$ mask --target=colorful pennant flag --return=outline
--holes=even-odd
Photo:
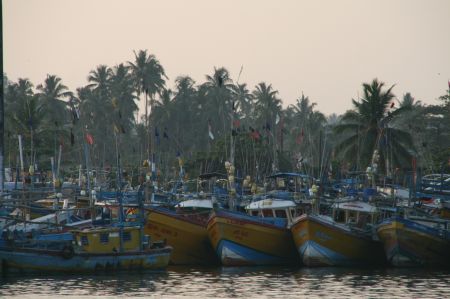
[[[301,144],[303,142],[304,136],[304,131],[302,127],[301,133],[297,136],[296,141],[297,144]]]
[[[93,137],[90,133],[86,133],[86,142],[91,145],[93,145],[94,141]]]

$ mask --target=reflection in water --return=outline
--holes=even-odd
[[[29,297],[42,296],[58,298],[62,295],[90,297],[109,296],[173,297],[210,298],[265,298],[274,297],[279,298],[316,297],[323,296],[336,298],[349,297],[368,297],[439,298],[450,297],[450,270],[398,269],[389,268],[382,269],[313,268],[247,267],[225,268],[169,267],[167,271],[152,272],[85,275],[49,276],[4,276],[0,280],[0,297],[7,296]]]

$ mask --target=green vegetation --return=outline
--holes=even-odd
[[[326,176],[331,172],[336,175],[344,171],[364,170],[376,164],[377,174],[389,176],[404,174],[411,170],[413,157],[423,173],[449,170],[450,144],[450,88],[437,105],[424,105],[407,93],[400,102],[394,95],[394,86],[387,88],[378,79],[362,84],[363,97],[352,100],[354,108],[341,116],[333,115],[327,117],[315,109],[316,105],[303,93],[297,100],[296,104],[283,108],[277,90],[268,82],[260,82],[252,89],[244,83],[234,82],[226,68],[214,68],[212,74],[205,76],[205,81],[198,83],[188,76],[176,77],[172,91],[163,67],[155,56],[142,50],[134,54],[134,60],[111,67],[100,64],[87,75],[88,84],[78,88],[75,92],[69,91],[58,76],[50,75],[35,88],[27,78],[11,83],[4,74],[6,123],[5,144],[5,166],[15,168],[18,164],[18,135],[23,135],[25,165],[37,164],[40,169],[50,169],[50,157],[56,157],[62,143],[62,168],[67,172],[84,163],[83,145],[88,135],[93,137],[93,143],[89,146],[92,166],[97,169],[110,169],[116,165],[115,143],[117,138],[124,168],[140,168],[144,160],[149,159],[154,155],[161,175],[166,179],[177,176],[179,155],[184,160],[187,173],[191,178],[202,172],[218,171],[225,173],[224,163],[230,156],[232,135],[235,142],[234,150],[235,164],[239,176],[263,177],[276,170],[305,172],[317,177]],[[138,119],[138,101],[144,100],[145,113]],[[380,157],[372,155],[376,149]]]

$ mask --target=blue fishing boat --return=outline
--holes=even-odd
[[[142,238],[142,228],[134,226],[135,227],[116,227],[94,228],[71,231],[73,232],[44,234],[30,238],[24,238],[19,235],[5,234],[0,242],[0,258],[2,269],[6,272],[64,272],[68,273],[79,272],[89,272],[103,270],[163,269],[168,265],[172,248],[160,242],[154,244],[147,235]]]

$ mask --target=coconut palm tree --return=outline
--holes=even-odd
[[[335,133],[340,134],[341,140],[336,147],[337,152],[345,159],[358,168],[371,167],[378,168],[387,173],[394,167],[404,167],[409,165],[414,149],[411,137],[408,133],[395,126],[393,121],[410,108],[405,107],[395,108],[393,102],[395,97],[392,92],[393,86],[384,91],[384,83],[374,79],[370,84],[366,83],[363,84],[363,98],[356,100],[352,100],[355,109],[346,112],[343,116],[340,123],[333,129]]]
[[[206,82],[202,84],[202,88],[204,88],[206,99],[207,99],[206,108],[212,114],[207,118],[220,120],[222,127],[223,133],[226,136],[229,131],[230,125],[230,120],[232,109],[231,89],[233,85],[228,70],[223,67],[218,68],[214,67],[214,71],[213,75],[206,75]]]
[[[50,123],[54,123],[56,128],[61,128],[67,121],[67,102],[63,101],[71,96],[72,96],[72,92],[68,91],[68,87],[61,83],[62,79],[55,75],[48,75],[43,84],[39,84],[36,88],[39,92],[36,94],[40,97],[45,109],[48,111],[48,115]]]
[[[147,54],[147,50],[140,50],[138,53],[134,52],[135,56],[135,62],[127,62],[130,66],[132,75],[134,79],[138,99],[143,92],[145,95],[145,124],[148,133],[147,140],[147,153],[149,157],[152,146],[150,132],[151,132],[150,127],[148,109],[149,104],[148,101],[148,96],[150,96],[150,110],[151,112],[155,100],[154,98],[156,94],[161,93],[165,86],[165,79],[167,79],[164,68],[156,58],[155,55]]]
[[[17,83],[12,83],[8,85],[7,90],[6,104],[9,112],[7,115],[8,127],[11,133],[24,136],[24,152],[28,154],[30,165],[34,165],[35,159],[37,155],[46,151],[48,149],[40,146],[39,153],[37,153],[35,144],[44,138],[49,137],[46,122],[46,111],[38,95],[35,95],[32,90],[33,84],[27,79],[19,79]],[[45,147],[49,142],[43,142]]]
[[[145,114],[146,126],[149,126],[148,119],[148,97],[150,94],[150,104],[152,104],[155,95],[163,90],[165,86],[165,79],[167,79],[164,68],[163,67],[153,54],[147,54],[147,50],[140,50],[138,53],[134,52],[135,56],[135,62],[128,62],[136,85],[135,86],[138,97],[142,94],[145,94]]]
[[[111,94],[111,100],[114,112],[114,121],[121,129],[127,132],[131,129],[135,121],[134,117],[135,113],[139,109],[135,101],[137,98],[134,92],[133,80],[129,72],[129,67],[123,64],[119,64],[113,68],[109,81],[109,87]]]
[[[259,118],[264,124],[269,126],[267,129],[273,128],[275,123],[276,117],[281,111],[282,107],[281,106],[282,101],[277,97],[278,91],[273,89],[271,84],[267,85],[266,83],[262,82],[255,86],[255,90],[253,91],[253,95],[255,100],[256,108],[256,112]]]
[[[309,100],[309,98],[302,93],[302,96],[296,100],[296,104],[290,106],[293,112],[293,119],[291,128],[291,132],[293,135],[291,139],[291,148],[295,148],[294,152],[298,152],[297,155],[303,161],[302,164],[307,172],[312,173],[317,177],[319,176],[319,171],[313,171],[319,169],[323,164],[325,153],[327,153],[324,140],[329,140],[329,138],[322,138],[322,134],[325,130],[326,118],[321,112],[313,110],[317,104]]]
[[[244,84],[240,84],[232,85],[231,89],[232,91],[232,95],[234,96],[235,100],[235,108],[243,119],[247,119],[251,117],[254,97],[252,93],[248,90],[247,85],[248,84],[242,83]]]
[[[277,118],[280,117],[282,109],[281,105],[282,101],[277,97],[278,91],[273,89],[271,84],[267,85],[266,83],[262,82],[255,86],[255,89],[253,95],[255,99],[256,106],[255,111],[257,115],[259,122],[263,124],[263,128],[267,131],[267,136],[273,137],[267,140],[272,140],[273,153],[272,166],[272,171],[278,171],[278,164],[276,134],[275,126],[277,122]]]

